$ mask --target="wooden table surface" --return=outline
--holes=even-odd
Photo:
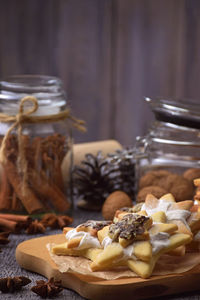
[[[41,236],[40,234],[36,235],[30,235],[22,234],[16,235],[12,234],[10,237],[10,243],[7,245],[2,247],[2,251],[0,254],[0,277],[15,276],[25,276],[29,277],[32,281],[29,285],[25,287],[20,291],[16,293],[12,294],[0,294],[0,299],[40,299],[37,295],[30,291],[31,286],[35,285],[35,281],[41,279],[45,279],[43,276],[27,271],[21,268],[17,263],[15,259],[15,250],[17,245],[23,241],[33,238]],[[71,226],[75,226],[89,219],[102,220],[101,214],[96,212],[92,212],[75,209],[73,213],[74,222]],[[164,300],[168,299],[175,300],[195,300],[200,299],[200,286],[199,291],[195,291],[191,293],[186,293],[158,298]],[[67,289],[64,289],[61,293],[56,299],[65,299],[80,300],[84,298],[79,295],[75,292]],[[59,230],[53,231],[47,231],[46,234],[50,235],[62,232]],[[152,299],[150,294],[148,299]]]

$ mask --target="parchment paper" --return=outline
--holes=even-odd
[[[55,263],[61,273],[68,272],[74,273],[78,273],[84,275],[88,275],[97,278],[109,280],[112,280],[124,277],[139,277],[134,272],[125,267],[119,267],[114,270],[110,271],[105,271],[91,272],[90,265],[91,261],[85,258],[80,257],[66,256],[59,256],[51,253],[51,249],[54,244],[48,244],[47,248],[52,259]],[[160,275],[179,274],[190,270],[196,266],[200,264],[200,253],[194,252],[196,253],[187,253],[181,257],[166,255],[161,256],[157,262],[152,275]]]

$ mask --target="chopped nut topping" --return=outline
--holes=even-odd
[[[145,225],[149,219],[150,218],[142,215],[134,214],[126,214],[122,219],[122,220],[114,224],[110,225],[109,230],[109,234],[108,232],[109,237],[115,241],[119,239],[117,238],[122,238],[130,240],[131,239],[135,239],[138,235],[142,235],[145,231]]]
[[[100,221],[88,220],[88,221],[84,223],[79,225],[78,227],[90,227],[96,230],[97,231],[98,231],[105,227],[106,226],[110,225],[113,222],[109,221]]]
[[[132,213],[133,211],[133,207],[122,207],[124,208],[120,208],[119,211]]]
[[[124,207],[119,209],[119,211],[132,213],[136,213],[141,210],[141,208],[143,204],[143,202],[139,203],[132,207]]]

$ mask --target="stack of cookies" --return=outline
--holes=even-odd
[[[52,253],[58,255],[80,256],[91,260],[90,267],[92,272],[119,269],[123,267],[127,267],[132,271],[142,278],[146,278],[150,277],[158,260],[161,260],[163,254],[184,256],[187,251],[192,248],[193,239],[200,231],[200,205],[194,208],[194,202],[189,200],[176,202],[172,194],[166,194],[159,199],[149,193],[144,202],[131,208],[126,208],[116,211],[113,221],[89,221],[74,228],[64,228],[64,232],[66,236],[66,242],[52,247]]]

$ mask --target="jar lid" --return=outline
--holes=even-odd
[[[196,129],[200,129],[200,104],[199,100],[174,99],[158,98],[154,98],[154,99],[147,97],[145,97],[145,101],[149,103],[157,121],[172,123],[174,124],[187,127]]]

